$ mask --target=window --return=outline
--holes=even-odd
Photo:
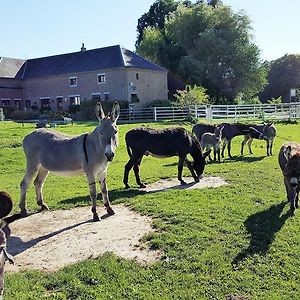
[[[101,99],[101,94],[99,93],[93,93],[92,96],[92,100],[100,101]]]
[[[106,81],[106,76],[103,72],[103,74],[97,74],[97,81],[100,85],[100,83],[105,83]]]
[[[63,109],[63,97],[56,97],[56,103],[57,109],[58,111],[62,111]]]
[[[15,101],[15,106],[19,111],[21,108],[21,99],[15,99],[14,103]]]
[[[10,99],[1,99],[2,101],[2,106],[5,107],[9,107],[10,105]]]
[[[132,103],[136,103],[139,102],[139,99],[137,94],[135,93],[131,93],[131,101]]]
[[[50,98],[40,98],[41,104],[41,108],[49,108],[50,106]]]
[[[77,86],[77,77],[69,77],[69,82],[71,87],[73,87]]]
[[[70,101],[70,105],[80,105],[80,96],[69,96]]]
[[[26,100],[25,103],[25,108],[30,108],[31,105],[31,101],[30,100]]]
[[[105,92],[107,93],[104,93],[104,98],[105,100],[109,100],[109,92]]]

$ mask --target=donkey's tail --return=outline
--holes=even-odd
[[[126,142],[127,152],[130,158],[132,157],[132,152],[130,146],[129,147],[128,142],[127,144]]]

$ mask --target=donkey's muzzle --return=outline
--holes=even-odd
[[[105,153],[105,155],[107,159],[107,161],[111,162],[112,161],[114,157],[114,153]]]

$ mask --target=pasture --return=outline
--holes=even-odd
[[[143,239],[151,249],[159,249],[163,254],[161,260],[151,265],[142,265],[133,261],[122,259],[111,253],[75,264],[54,272],[29,271],[5,274],[5,299],[146,299],[224,299],[228,295],[241,295],[251,299],[300,299],[300,210],[293,219],[289,217],[289,205],[286,200],[286,195],[281,172],[277,162],[278,152],[285,139],[300,142],[300,124],[276,124],[278,137],[274,141],[273,156],[266,157],[265,141],[255,140],[252,145],[253,155],[249,155],[246,148],[243,157],[239,156],[242,137],[234,138],[232,144],[232,159],[221,159],[221,163],[210,163],[206,166],[205,175],[222,177],[230,184],[213,189],[173,190],[156,193],[146,193],[136,188],[134,174],[130,173],[129,182],[133,189],[125,190],[122,182],[124,167],[128,159],[124,138],[126,132],[140,124],[119,125],[119,138],[120,142],[115,159],[109,167],[107,181],[110,199],[113,205],[122,203],[145,215],[152,217],[156,232],[147,235]],[[19,185],[24,174],[25,159],[21,145],[23,137],[34,129],[33,124],[21,124],[3,121],[0,125],[0,189],[9,192],[14,200],[14,210],[18,211]],[[45,200],[51,210],[60,209],[69,209],[84,205],[89,211],[88,190],[85,176],[67,177],[60,177],[50,174],[43,189]],[[151,183],[163,178],[177,178],[177,158],[159,159],[144,156],[140,172],[144,182]],[[90,123],[61,126],[56,129],[71,134],[77,134],[92,131],[96,123]],[[27,193],[27,203],[29,210],[33,211],[37,209],[33,184]],[[171,126],[167,123],[146,124],[157,127]],[[98,203],[99,212],[105,210],[100,199]],[[184,127],[191,132],[192,124],[185,123]],[[188,168],[184,168],[183,176],[189,176]]]

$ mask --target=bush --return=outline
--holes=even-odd
[[[175,99],[175,101],[179,104],[177,105],[184,106],[195,105],[208,104],[209,102],[209,97],[206,93],[206,89],[204,87],[195,85],[193,86],[187,85],[184,91],[177,91],[177,94],[174,95]]]
[[[168,107],[173,105],[171,101],[167,100],[155,100],[151,102],[150,102],[145,105],[146,108],[159,107]]]
[[[17,110],[11,113],[9,118],[13,120],[25,120],[38,119],[39,117],[39,112],[35,111],[29,111]]]

